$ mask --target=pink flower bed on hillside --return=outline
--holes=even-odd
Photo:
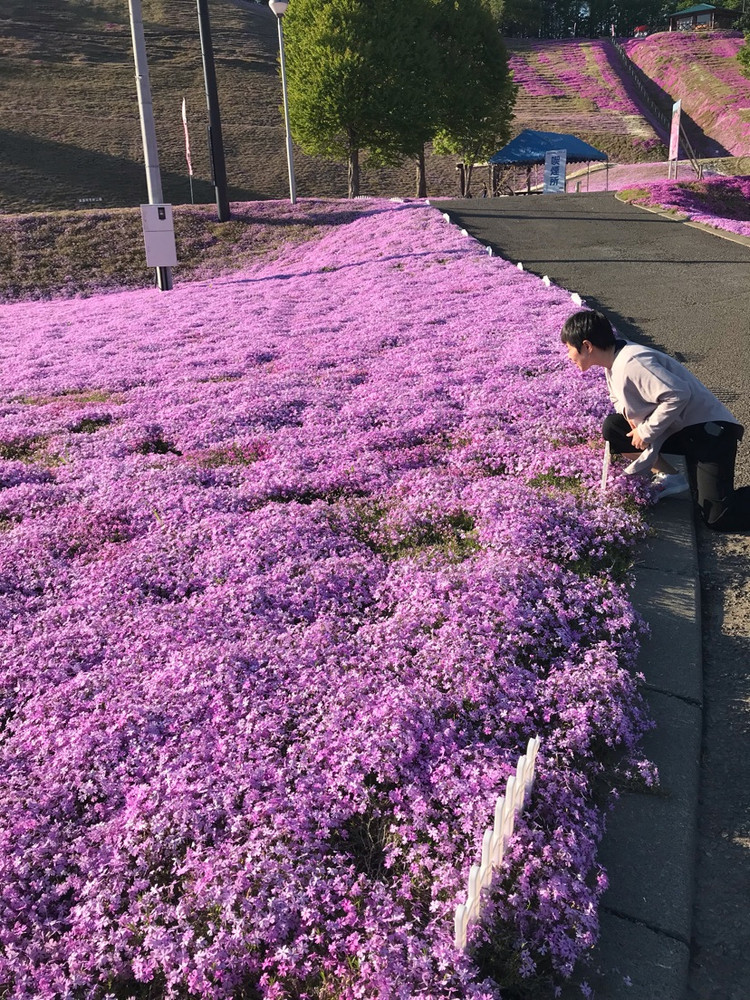
[[[647,193],[645,197],[636,195],[635,200],[639,203],[678,211],[691,220],[741,235],[750,237],[750,177],[713,177],[702,181],[661,181],[646,185]]]
[[[595,859],[613,760],[630,773],[648,772],[636,747],[645,724],[633,674],[639,630],[622,573],[641,530],[632,484],[617,476],[601,497],[598,426],[608,406],[602,378],[582,378],[565,359],[557,331],[573,307],[567,294],[488,254],[428,206],[371,203],[369,214],[243,272],[161,294],[151,290],[0,307],[0,771],[0,994],[19,1000],[143,998],[330,1000],[499,997],[498,980],[565,974],[597,936],[597,902],[606,880]],[[504,782],[533,733],[542,738],[534,794],[494,880],[484,926],[474,930],[468,957],[453,949],[453,916]]]
[[[510,53],[509,62],[515,81],[527,96],[563,96],[590,100],[598,111],[614,111],[638,119],[648,128],[643,118],[643,113],[630,91],[629,81],[622,77],[613,64],[613,53],[611,45],[605,41],[571,39],[563,41],[543,41],[531,43]],[[636,142],[646,148],[660,144],[658,139],[655,134],[651,138],[639,137]],[[543,64],[549,75],[541,75],[534,62]],[[626,121],[621,121],[621,135],[631,131]]]
[[[744,40],[740,33],[712,33],[706,36],[689,32],[664,32],[641,39],[629,39],[623,43],[628,56],[667,93],[675,100],[681,99],[683,109],[705,132],[723,145],[732,155],[741,156],[750,154],[750,79],[742,74],[736,55]]]

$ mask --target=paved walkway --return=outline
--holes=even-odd
[[[599,1000],[684,1000],[689,975],[704,700],[699,570],[691,502],[680,498],[665,501],[650,512],[655,536],[641,548],[636,567],[635,605],[651,625],[652,636],[643,649],[639,665],[645,676],[645,692],[657,727],[647,738],[646,751],[660,769],[661,785],[657,794],[624,793],[612,817],[600,855],[610,874],[610,888],[602,901],[602,940],[584,974]],[[604,312],[624,336],[664,349],[685,362],[750,428],[750,248],[667,218],[618,202],[611,193],[435,202],[456,223],[503,256],[581,296],[587,304]],[[738,463],[738,478],[750,483],[748,447]],[[727,984],[727,998],[739,984]]]

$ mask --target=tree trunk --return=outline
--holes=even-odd
[[[470,197],[470,190],[473,171],[473,162],[469,162],[466,168],[465,195],[466,197]]]
[[[359,196],[360,186],[359,151],[356,146],[350,145],[348,164],[348,197],[351,199]]]
[[[416,163],[416,198],[427,198],[426,172],[424,147],[422,145]]]

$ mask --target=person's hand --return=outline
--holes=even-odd
[[[647,446],[636,430],[636,426],[633,421],[629,421],[633,429],[627,435],[631,440],[633,445],[636,450],[644,450]]]

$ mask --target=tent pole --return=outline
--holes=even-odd
[[[589,192],[590,170],[590,161],[588,161],[587,164],[587,193]]]
[[[609,192],[608,191],[608,177],[609,163],[607,159],[606,163],[605,172],[605,191]]]

